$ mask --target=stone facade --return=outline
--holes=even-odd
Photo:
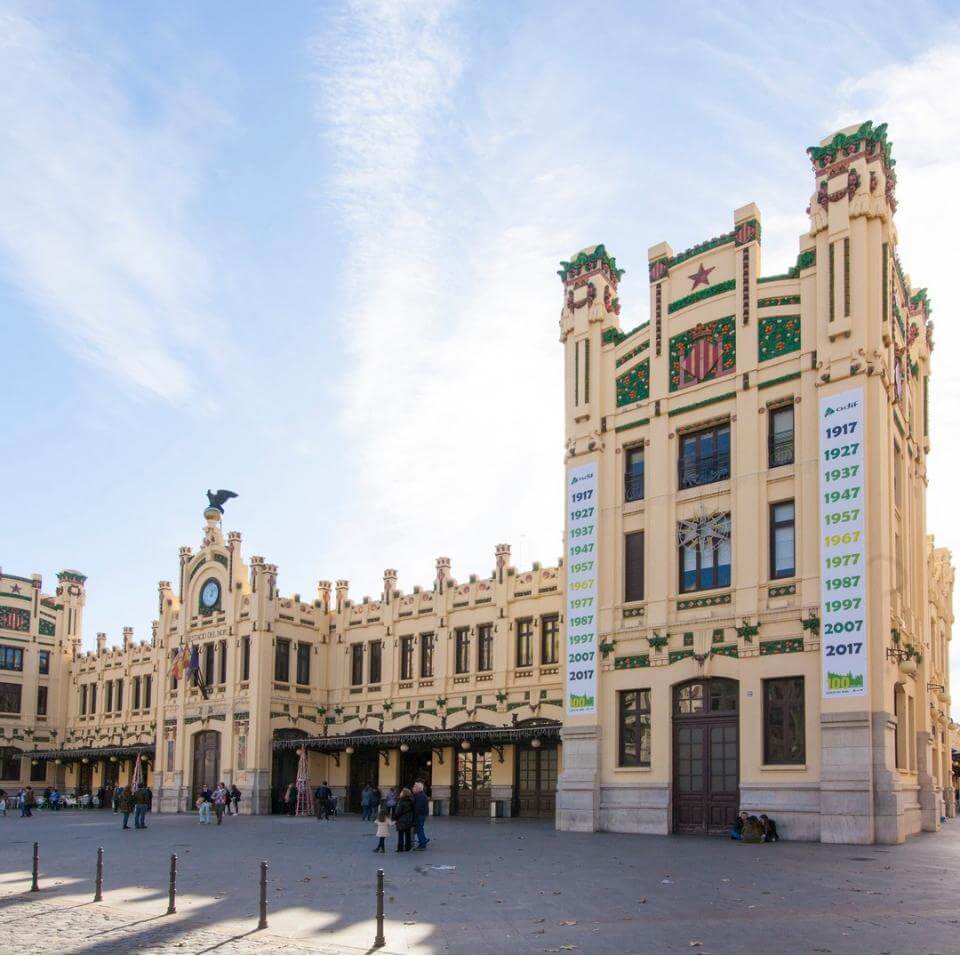
[[[885,128],[866,124],[845,130],[808,151],[815,172],[809,231],[801,237],[797,263],[782,275],[763,276],[761,213],[753,203],[735,211],[731,231],[677,254],[664,242],[648,251],[649,319],[631,327],[620,287],[623,270],[603,246],[589,247],[562,264],[567,462],[570,476],[593,464],[596,475],[596,661],[595,695],[579,692],[565,718],[566,759],[558,796],[558,827],[647,832],[728,828],[737,809],[769,814],[788,838],[850,843],[897,842],[954,812],[950,756],[948,649],[953,581],[950,555],[926,536],[925,494],[932,328],[927,291],[913,287],[897,256],[895,172]],[[843,523],[860,516],[848,504],[821,516],[820,400],[855,388],[863,390],[866,550],[869,583],[860,624],[866,637],[841,649],[866,648],[866,691],[837,697],[824,691],[822,634],[821,552],[836,539],[820,521],[838,521],[836,540],[860,540]],[[721,693],[731,693],[718,723],[709,720]],[[847,688],[862,680],[851,671],[829,678]],[[595,712],[575,713],[581,702],[596,697]],[[789,708],[777,695],[793,693]]]

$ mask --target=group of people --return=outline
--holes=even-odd
[[[114,812],[122,813],[122,829],[129,830],[129,819],[132,812],[134,818],[134,829],[146,829],[146,815],[152,803],[152,791],[145,784],[141,784],[135,791],[129,786],[115,788],[114,805]]]
[[[241,793],[235,784],[228,787],[221,781],[216,788],[212,789],[205,785],[201,789],[196,805],[199,815],[199,823],[204,824],[211,824],[211,814],[215,814],[217,825],[221,824],[224,815],[239,815],[239,805],[241,798]]]
[[[413,785],[412,789],[404,787],[398,791],[392,787],[382,801],[379,789],[368,785],[361,794],[361,807],[364,808],[363,794],[368,795],[363,820],[373,821],[375,815],[377,845],[372,852],[385,854],[385,843],[393,828],[397,832],[396,853],[414,850],[426,850],[430,841],[424,830],[429,811],[429,801],[423,782],[418,780]],[[417,845],[412,847],[412,836],[415,832]]]
[[[735,823],[730,835],[733,840],[753,843],[766,842],[776,842],[780,839],[777,829],[776,822],[765,814],[759,816],[751,815],[742,810]]]

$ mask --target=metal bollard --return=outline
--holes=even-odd
[[[102,902],[103,877],[103,856],[104,852],[103,847],[98,847],[96,867],[94,902]]]
[[[172,853],[170,859],[169,882],[168,904],[167,915],[171,915],[176,913],[176,888],[177,866],[177,855]]]
[[[32,881],[31,892],[39,891],[38,878],[39,880],[39,843],[34,841],[33,846],[32,875]]]
[[[377,927],[376,937],[373,944],[373,948],[380,948],[385,946],[384,925],[384,872],[382,868],[378,868],[377,873],[376,903],[377,911],[376,915]]]
[[[258,929],[264,929],[268,927],[267,918],[267,875],[268,865],[267,861],[260,862],[260,881],[259,886],[260,890],[259,905],[259,916]]]

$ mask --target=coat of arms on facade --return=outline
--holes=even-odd
[[[670,342],[671,362],[670,389],[674,391],[715,378],[735,370],[735,325],[733,317],[726,317],[710,323],[700,323],[685,333],[672,337]]]

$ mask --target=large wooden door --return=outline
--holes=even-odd
[[[717,678],[690,682],[674,689],[673,722],[673,815],[674,831],[684,833],[722,833],[730,831],[738,812],[739,792],[738,688],[736,681]]]
[[[93,795],[93,788],[92,784],[93,776],[93,765],[89,763],[85,763],[81,762],[79,768],[78,791],[80,795],[87,794]]]
[[[527,747],[518,748],[517,753],[515,812],[519,816],[552,818],[555,812],[558,760],[558,748],[554,746],[543,746],[538,749]]]
[[[191,806],[195,805],[201,789],[206,786],[214,790],[219,783],[220,765],[220,732],[212,730],[207,730],[194,734],[193,748],[192,801]]]
[[[379,763],[379,752],[375,750],[359,750],[350,756],[350,780],[348,796],[348,811],[357,813],[361,812],[361,797],[364,786],[368,784],[378,787]]]
[[[454,798],[454,810],[457,815],[468,816],[489,816],[492,796],[491,784],[492,768],[492,752],[488,750],[461,751],[457,754],[456,763]]]

